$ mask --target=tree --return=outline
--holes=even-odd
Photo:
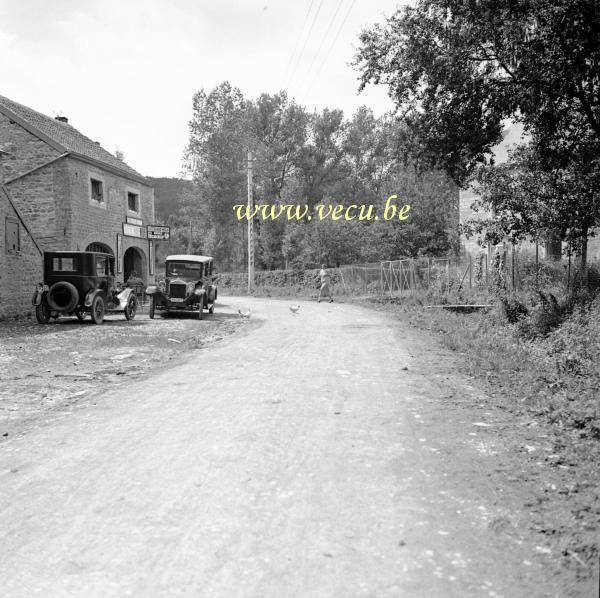
[[[234,268],[243,253],[244,241],[242,223],[236,223],[232,217],[233,206],[245,197],[246,165],[248,138],[246,122],[247,114],[246,102],[240,90],[224,82],[207,94],[203,89],[193,96],[193,115],[189,125],[190,139],[185,158],[188,171],[192,174],[197,190],[198,203],[206,205],[205,215],[209,225],[215,232],[214,255],[225,268]]]
[[[292,190],[297,198],[312,206],[320,202],[324,197],[330,185],[340,180],[342,175],[339,167],[344,155],[343,145],[345,126],[342,110],[330,110],[326,108],[320,113],[315,112],[310,116],[307,140],[301,148],[295,160],[296,176],[295,184]]]
[[[543,173],[545,181],[534,204],[540,206],[552,187],[553,206],[560,210],[551,217],[556,220],[560,213],[580,213],[593,208],[589,223],[596,225],[600,217],[598,210],[599,201],[587,192],[579,193],[581,180],[596,181],[599,167],[600,145],[600,13],[596,0],[480,0],[473,2],[458,0],[419,0],[415,6],[401,9],[385,23],[363,32],[355,63],[362,72],[362,87],[371,82],[387,84],[405,123],[413,135],[412,152],[421,169],[434,165],[444,169],[462,186],[467,182],[494,143],[499,140],[503,121],[510,117],[522,121],[531,138],[532,154],[522,166],[532,167],[532,173]],[[587,226],[573,226],[572,234],[587,235]]]
[[[542,167],[544,159],[536,154],[537,148],[533,145],[523,145],[514,151],[508,163],[501,166],[481,168],[476,178],[480,196],[473,208],[487,213],[487,217],[468,221],[463,228],[467,234],[482,234],[485,241],[495,244],[506,238],[515,243],[528,238],[544,240],[557,233],[566,242],[570,252],[580,253],[582,270],[586,267],[588,237],[598,222],[597,215],[600,211],[600,172],[596,169],[576,169],[576,163],[566,168],[547,169]]]

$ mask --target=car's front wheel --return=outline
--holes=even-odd
[[[203,319],[204,297],[201,297],[200,301],[198,305],[198,310],[199,312],[198,319],[201,320]]]
[[[150,296],[149,305],[149,317],[150,319],[154,319],[155,313],[155,299],[153,295]]]
[[[40,304],[36,306],[36,318],[39,324],[47,324],[49,321],[51,316],[49,307],[46,301],[42,300]]]
[[[137,299],[135,295],[131,294],[127,302],[125,309],[125,316],[127,320],[134,320],[137,310]]]
[[[214,314],[215,302],[213,301],[210,306],[208,311],[209,311],[210,314]]]
[[[100,295],[96,295],[93,300],[91,307],[91,313],[92,321],[96,324],[102,324],[103,320],[104,320],[105,306],[103,297]]]

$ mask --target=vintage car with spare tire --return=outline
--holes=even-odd
[[[127,320],[132,320],[136,315],[138,304],[137,298],[133,290],[115,282],[114,267],[114,256],[108,253],[63,251],[63,252],[44,252],[44,280],[38,284],[33,295],[32,302],[35,307],[37,321],[41,324],[47,324],[51,318],[56,319],[62,316],[74,316],[82,322],[89,313],[94,324],[101,324],[106,313],[122,312]]]
[[[149,317],[154,318],[156,312],[188,312],[197,313],[198,319],[202,320],[204,310],[211,314],[214,312],[217,295],[216,277],[213,268],[213,258],[208,256],[183,254],[167,256],[165,262],[165,278],[156,285],[151,285],[146,289],[146,293],[149,297]]]

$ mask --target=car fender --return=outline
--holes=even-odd
[[[158,286],[156,285],[151,285],[146,288],[145,293],[147,295],[153,295],[157,294],[161,292]]]
[[[104,294],[102,289],[97,289],[90,291],[86,294],[84,302],[84,306],[87,307],[91,307],[92,303],[94,299],[97,295],[100,295],[104,297]]]
[[[134,294],[134,290],[131,288],[124,288],[117,296],[117,297],[119,301],[119,307],[124,310],[126,307],[129,299],[132,294]]]
[[[45,295],[49,289],[48,285],[42,285],[40,284],[33,294],[32,299],[32,305],[36,306],[40,305]]]
[[[188,300],[186,302],[189,304],[201,303],[202,305],[206,303],[205,297],[208,298],[207,290],[203,287],[199,287],[194,290],[193,294],[189,296]]]

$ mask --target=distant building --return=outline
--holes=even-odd
[[[138,172],[75,129],[64,116],[49,117],[0,95],[0,181],[32,239],[42,251],[71,250],[92,250],[105,251],[115,256],[117,278],[126,281],[133,271],[145,282],[153,278],[154,260],[152,243],[146,238],[145,225],[154,223],[154,193],[152,184]],[[2,251],[0,271],[10,259],[7,253]],[[27,284],[34,285],[39,276]]]

